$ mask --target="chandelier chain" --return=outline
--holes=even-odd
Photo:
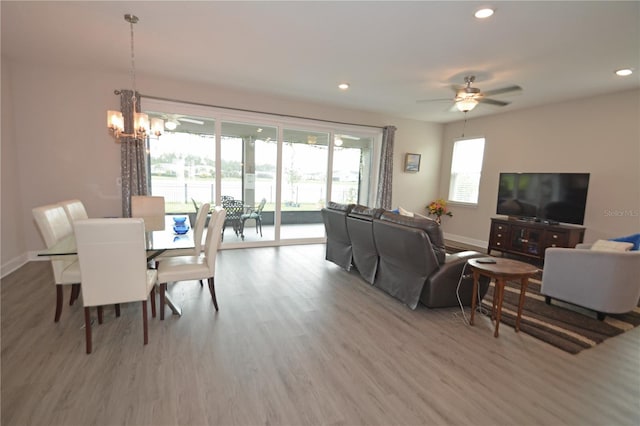
[[[130,24],[131,46],[131,68],[133,92],[132,98],[134,110],[135,112],[136,104],[136,79],[135,62],[134,39],[134,23],[138,20],[134,16],[135,22],[134,19],[129,20]]]

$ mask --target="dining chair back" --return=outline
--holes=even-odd
[[[73,224],[76,220],[87,219],[88,217],[85,207],[81,200],[73,199],[71,200],[66,200],[59,203],[64,209],[68,217],[70,222]]]
[[[225,221],[226,211],[220,207],[216,207],[212,212],[207,231],[205,242],[204,251],[198,255],[183,256],[179,256],[164,258],[158,263],[158,283],[160,286],[160,320],[164,319],[165,294],[167,283],[191,280],[200,280],[207,279],[209,284],[209,288],[214,306],[217,312],[218,308],[214,282],[216,256],[220,245],[221,239],[222,227]]]
[[[210,275],[213,279],[215,272],[216,255],[221,243],[221,231],[226,218],[226,212],[223,208],[216,207],[208,226],[204,249],[205,256]]]
[[[147,302],[150,293],[154,301],[154,288],[158,271],[147,269],[144,221],[139,218],[113,218],[111,219],[92,219],[80,220],[75,223],[75,230],[80,268],[83,277],[82,286],[82,297],[85,310],[85,321],[87,345],[87,353],[91,353],[91,338],[90,307],[138,301],[142,301],[143,313],[144,345],[148,343]]]
[[[203,249],[203,245],[202,243],[205,225],[208,216],[210,212],[210,203],[203,203],[198,210],[194,227],[193,227],[195,254],[199,254]]]
[[[34,208],[32,211],[33,216],[47,247],[50,248],[57,243],[73,234],[73,227],[63,207],[56,204],[52,204]],[[63,295],[63,285],[74,285],[72,290],[69,304],[72,305],[77,298],[80,290],[81,275],[77,256],[73,255],[67,255],[63,256],[50,256],[56,290],[56,308],[54,321],[58,322],[61,316]]]
[[[197,209],[197,215],[193,227],[194,249],[181,249],[167,250],[155,258],[156,262],[160,262],[164,259],[170,257],[195,255],[196,256],[202,252],[203,248],[202,242],[206,220],[210,211],[210,203],[204,203]],[[201,278],[200,283],[201,287],[204,285]]]
[[[138,218],[143,218],[145,222],[145,227],[147,231],[150,231],[164,229],[165,225],[165,198],[161,196],[131,196],[131,217]]]

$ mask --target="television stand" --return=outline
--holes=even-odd
[[[546,248],[551,247],[557,247],[572,248],[583,241],[585,231],[584,227],[554,223],[552,221],[540,222],[509,219],[492,218],[489,242],[487,253],[491,254],[492,249],[504,253],[513,254],[543,261]]]

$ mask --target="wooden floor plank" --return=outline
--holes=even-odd
[[[115,318],[113,309],[105,309],[105,323],[93,325],[93,354],[85,355],[82,301],[68,307],[69,287],[66,291],[61,321],[54,324],[55,290],[48,262],[31,262],[1,280],[2,425],[76,424],[187,425],[319,425],[515,424],[618,425],[640,423],[640,359],[640,330],[635,329],[573,356],[504,325],[498,339],[494,339],[490,320],[481,314],[472,328],[464,323],[458,308],[431,310],[421,306],[413,311],[360,279],[356,271],[347,272],[324,260],[324,245],[222,250],[218,256],[215,284],[221,311],[215,313],[208,290],[194,281],[171,284],[168,290],[183,309],[183,317],[168,315],[165,321],[149,319],[149,345],[142,345],[141,304],[123,304],[121,318]]]

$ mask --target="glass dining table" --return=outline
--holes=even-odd
[[[159,255],[167,251],[178,249],[182,249],[195,248],[193,232],[187,215],[185,221],[187,232],[178,234],[174,230],[174,217],[185,217],[185,215],[167,215],[164,218],[160,217],[154,217],[144,218],[146,231],[145,237],[147,257],[147,261],[150,262]],[[77,247],[75,237],[72,233],[49,248],[39,251],[36,255],[45,257],[56,256],[77,255]],[[166,301],[174,315],[181,315],[182,309],[172,301],[168,292],[166,295]]]

